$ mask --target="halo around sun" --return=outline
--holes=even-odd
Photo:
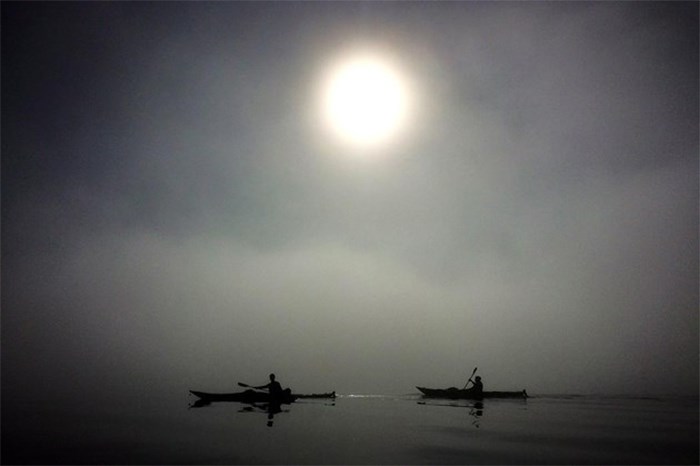
[[[331,68],[324,81],[322,91],[322,110],[325,124],[337,138],[346,143],[361,148],[367,148],[381,146],[394,138],[405,123],[408,111],[409,99],[406,81],[401,75],[397,67],[387,60],[371,54],[359,54],[344,58]]]

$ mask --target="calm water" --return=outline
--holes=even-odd
[[[184,394],[167,399],[142,399],[128,404],[77,402],[73,407],[40,407],[35,403],[3,406],[2,448],[4,464],[26,463],[45,464],[462,464],[698,464],[698,400],[685,398],[640,398],[573,396],[539,396],[526,401],[486,400],[482,403],[421,400],[417,395],[395,396],[342,396],[334,400],[303,400],[285,407],[271,419],[268,412],[238,403],[217,403],[201,408],[188,408],[193,398]]]

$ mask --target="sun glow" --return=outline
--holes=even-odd
[[[347,58],[333,67],[327,76],[323,87],[322,108],[325,123],[334,134],[343,141],[358,147],[366,148],[380,146],[394,138],[404,124],[407,116],[409,100],[406,83],[396,68],[387,60],[368,54]]]

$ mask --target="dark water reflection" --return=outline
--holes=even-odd
[[[76,401],[74,405],[3,404],[2,464],[698,464],[698,399],[635,399],[536,397],[524,401],[488,400],[481,402],[426,401],[414,396],[344,396],[335,400],[300,400],[290,405],[275,406],[229,402],[198,404],[183,395],[133,400],[129,403]]]
[[[228,405],[239,413],[247,413],[264,414],[267,419],[266,425],[273,428],[275,416],[281,413],[290,413],[291,403],[281,403],[269,402],[265,403],[247,402],[210,401],[203,399],[196,400],[188,406],[195,409],[209,407],[213,405]],[[331,401],[325,400],[319,401],[315,400],[311,403],[321,404],[325,406],[335,406],[335,398]],[[309,400],[296,401],[300,403],[310,402]]]
[[[473,418],[470,424],[478,429],[480,426],[480,419],[484,414],[484,401],[450,401],[435,399],[422,399],[416,403],[420,405],[435,407],[444,407],[462,409],[466,409],[468,415]],[[525,403],[526,401],[522,399],[521,403]]]
[[[236,408],[238,413],[252,413],[265,414],[267,419],[267,427],[273,427],[274,423],[274,416],[281,413],[288,413],[291,411],[287,408],[283,409],[283,406],[289,406],[289,404],[277,403],[255,403],[251,402],[247,403],[239,402],[213,402],[201,399],[199,399],[190,405],[190,408],[201,408],[210,406],[214,403],[223,403],[231,405]]]

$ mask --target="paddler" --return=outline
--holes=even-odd
[[[470,390],[474,391],[474,393],[481,395],[483,392],[483,384],[480,376],[476,376],[473,385]]]
[[[277,398],[281,397],[283,395],[283,391],[280,383],[275,380],[275,374],[273,373],[269,375],[270,381],[269,383],[264,385],[258,386],[252,388],[259,389],[268,389],[271,396]]]

